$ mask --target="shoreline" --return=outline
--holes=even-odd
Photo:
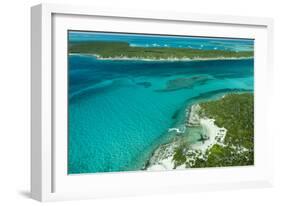
[[[67,55],[72,56],[92,56],[96,58],[97,60],[110,61],[144,61],[149,62],[153,61],[158,62],[186,62],[203,61],[207,61],[226,60],[241,60],[252,59],[255,57],[223,57],[205,58],[148,58],[132,57],[128,57],[124,56],[120,57],[101,57],[101,56],[96,54],[82,53],[70,53]]]
[[[196,138],[195,142],[187,142],[195,133],[190,132],[184,135],[179,129],[174,128],[171,130],[175,132],[174,138],[171,138],[169,142],[158,146],[151,156],[148,160],[144,169],[150,171],[168,170],[192,168],[205,167],[217,167],[229,164],[228,163],[220,164],[212,162],[214,157],[219,159],[221,161],[235,161],[240,158],[245,158],[248,160],[241,165],[248,165],[247,161],[251,162],[251,153],[253,152],[252,148],[247,146],[244,144],[235,144],[235,142],[229,141],[229,135],[226,141],[227,132],[234,132],[223,126],[219,126],[215,118],[212,118],[205,113],[206,105],[209,101],[208,100],[201,102],[195,102],[187,107],[185,110],[185,130],[189,131],[193,130],[194,131],[200,128],[200,139]],[[246,95],[253,94],[251,93],[225,93],[216,100],[211,100],[211,102],[224,102],[235,96],[239,99]],[[240,164],[231,164],[227,166],[241,166]],[[226,154],[232,154],[229,156],[223,156]],[[212,156],[210,160],[210,156]]]
[[[210,118],[204,117],[200,117],[199,113],[201,109],[199,104],[196,103],[186,108],[185,112],[186,118],[185,128],[184,131],[194,127],[201,127],[203,131],[202,133],[206,138],[205,140],[194,143],[188,146],[190,154],[195,157],[189,159],[191,165],[195,158],[199,157],[203,159],[205,158],[203,154],[214,145],[218,144],[223,146],[223,141],[227,133],[227,129],[219,127],[215,124],[215,120]],[[155,150],[150,158],[147,162],[145,170],[150,171],[180,169],[186,169],[185,165],[183,164],[176,166],[174,159],[174,154],[177,147],[184,143],[180,137],[178,139],[174,139],[167,143],[163,145],[159,145],[159,147]],[[176,134],[181,134],[184,132],[178,128],[169,128],[168,132],[175,131]],[[220,98],[220,99],[224,98],[225,94]]]
[[[189,109],[189,114],[187,118],[188,119],[187,123],[187,127],[201,127],[202,129],[202,134],[206,139],[191,145],[190,144],[190,149],[201,150],[201,152],[206,152],[206,150],[210,148],[215,144],[221,144],[223,141],[226,135],[227,129],[220,127],[215,124],[215,119],[210,118],[206,117],[200,117],[200,114],[201,108],[199,104],[193,104]],[[225,96],[224,94],[220,99],[220,100],[224,98]]]

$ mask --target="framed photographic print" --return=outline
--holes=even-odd
[[[145,11],[126,11],[107,9],[46,4],[32,7],[32,110],[31,193],[33,198],[42,201],[88,198],[140,194],[171,192],[272,186],[272,134],[270,130],[269,118],[271,78],[273,74],[272,63],[272,20],[267,18],[200,15],[179,13],[153,13]]]

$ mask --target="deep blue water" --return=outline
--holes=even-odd
[[[167,141],[167,132],[169,128],[179,126],[184,123],[180,120],[180,115],[175,117],[176,112],[181,110],[187,105],[201,98],[212,98],[215,94],[232,91],[232,89],[253,90],[253,81],[254,63],[253,59],[241,60],[220,60],[187,62],[181,61],[177,62],[98,60],[94,57],[85,55],[69,55],[69,121],[68,170],[69,174],[138,170],[142,168],[152,151],[160,144]],[[180,78],[189,78],[192,77],[203,77],[204,81],[194,81],[187,87],[169,91],[166,87],[168,81]]]
[[[248,51],[253,50],[253,40],[247,39],[240,39],[218,38],[203,38],[183,36],[170,36],[148,35],[136,35],[116,33],[89,32],[80,32],[71,31],[69,34],[69,39],[71,42],[92,41],[116,41],[129,42],[130,46],[153,47],[165,47],[186,48],[190,48],[208,50],[220,50],[243,51]]]

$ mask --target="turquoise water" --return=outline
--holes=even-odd
[[[184,62],[174,62],[107,60],[98,60],[94,57],[85,55],[69,55],[69,109],[68,170],[68,174],[123,171],[138,170],[142,168],[153,151],[159,144],[168,141],[167,133],[169,128],[181,126],[183,114],[182,112],[186,105],[193,103],[202,98],[207,99],[213,98],[217,94],[243,90],[253,90],[253,81],[254,63],[253,59],[239,60],[223,60]],[[189,85],[178,85],[173,89],[169,90],[169,81],[180,78],[190,78]]]

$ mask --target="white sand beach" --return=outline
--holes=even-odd
[[[108,57],[103,57],[97,54],[83,53],[69,53],[69,55],[86,55],[93,56],[98,59],[101,60],[126,60],[143,61],[166,61],[170,62],[179,61],[203,61],[222,60],[236,60],[247,59],[251,59],[254,57],[223,57],[205,58],[199,57],[189,58],[185,57],[181,58],[172,57],[168,58],[144,58],[135,56],[135,57],[120,56]]]
[[[155,164],[150,166],[150,167],[147,168],[148,171],[153,171],[166,170],[170,170],[174,169],[174,164],[172,155],[170,156],[165,159],[163,159]]]
[[[205,141],[201,141],[191,145],[192,149],[199,150],[200,150],[203,152],[210,148],[215,144],[222,144],[220,145],[224,144],[222,143],[225,137],[227,131],[225,128],[221,128],[216,125],[214,119],[202,118],[200,120],[200,124],[203,129],[203,134],[206,138],[206,140]]]
[[[223,145],[223,142],[227,132],[226,128],[220,128],[215,124],[215,120],[205,117],[200,117],[199,113],[201,108],[199,104],[195,104],[188,109],[189,113],[187,116],[187,126],[192,127],[197,126],[202,128],[202,133],[203,139],[191,145],[188,153],[193,155],[193,157],[198,157],[203,158],[202,154],[203,154],[215,144]],[[175,141],[161,146],[157,149],[153,155],[150,160],[150,165],[146,169],[150,171],[159,170],[184,169],[186,165],[179,165],[175,168],[175,163],[173,157],[176,148],[180,145],[179,141]],[[177,128],[171,128],[170,131],[174,131],[179,132]],[[187,160],[191,162],[195,159],[187,157]]]

